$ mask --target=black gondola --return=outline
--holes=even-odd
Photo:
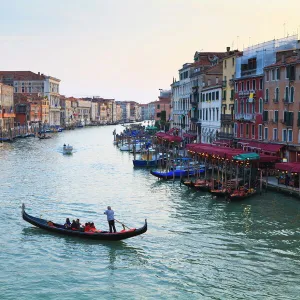
[[[38,218],[31,216],[25,212],[25,206],[26,205],[22,204],[22,215],[23,219],[33,225],[51,232],[70,236],[90,239],[95,240],[114,241],[118,241],[137,236],[142,234],[147,231],[147,219],[143,227],[136,229],[135,228],[114,233],[106,232],[108,231],[85,232],[77,230],[66,229],[63,225],[51,222],[50,225],[48,220]]]
[[[37,138],[42,139],[51,139],[51,136],[40,136]]]
[[[249,190],[249,191],[245,193],[244,191],[244,193],[240,191],[235,191],[232,193],[228,195],[228,200],[231,201],[241,201],[250,197],[257,194],[257,191],[253,189]]]

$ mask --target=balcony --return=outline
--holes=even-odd
[[[246,121],[248,121],[255,122],[256,118],[256,115],[255,114],[247,113],[239,113],[235,114],[235,120]]]
[[[233,133],[229,133],[219,132],[218,134],[218,138],[221,139],[232,139],[234,138],[234,134]]]
[[[294,103],[292,102],[288,99],[283,98],[282,101],[284,104],[284,105],[288,105]]]
[[[245,90],[243,91],[239,91],[238,94],[240,96],[249,96],[251,92],[252,93],[254,97],[256,93],[256,90]]]
[[[233,120],[233,115],[229,114],[221,114],[221,121],[226,122],[232,122]]]
[[[293,127],[293,120],[288,121],[288,120],[281,119],[280,122],[284,125],[288,127]]]

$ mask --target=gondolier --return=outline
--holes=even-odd
[[[109,230],[111,234],[113,229],[115,233],[116,232],[115,223],[114,215],[114,211],[112,210],[110,206],[108,206],[106,211],[103,213],[107,215],[107,219],[109,226]]]

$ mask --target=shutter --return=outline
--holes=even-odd
[[[288,122],[287,121],[287,113],[288,112],[284,111],[284,123]]]

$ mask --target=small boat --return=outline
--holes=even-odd
[[[256,194],[258,190],[251,188],[249,190],[245,191],[244,189],[240,190],[236,190],[229,194],[227,198],[231,201],[240,201],[250,197]]]
[[[157,166],[160,158],[160,157],[159,153],[157,157],[155,154],[155,150],[151,149],[150,151],[149,149],[149,153],[145,152],[137,157],[137,159],[133,160],[133,163],[134,167],[153,167]]]
[[[51,139],[51,136],[38,136],[38,138],[42,140],[43,139]]]
[[[64,145],[63,148],[63,154],[72,154],[73,148],[72,146],[68,145]]]
[[[26,205],[22,204],[22,216],[24,220],[35,226],[53,233],[56,233],[74,237],[85,238],[93,240],[114,241],[118,241],[134,237],[142,234],[147,231],[147,219],[144,224],[141,228],[133,228],[126,230],[125,229],[115,233],[112,233],[105,231],[85,232],[84,231],[67,229],[61,224],[54,223],[51,221],[31,216],[25,210],[25,206]]]
[[[231,191],[225,188],[220,188],[222,189],[210,189],[209,192],[213,195],[211,196],[221,197],[225,197],[229,195]]]
[[[167,180],[169,179],[186,177],[195,176],[200,173],[204,173],[204,169],[202,168],[198,169],[192,168],[188,169],[180,169],[172,170],[168,172],[163,172],[155,171],[151,170],[150,172],[152,175],[161,179]]]

